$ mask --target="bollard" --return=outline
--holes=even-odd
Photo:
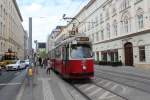
[[[32,68],[29,68],[28,71],[28,76],[32,77],[33,76],[33,72]]]
[[[31,67],[29,67],[27,71],[28,76],[29,80],[27,81],[29,81],[29,85],[31,90],[31,96],[32,100],[34,100],[33,95],[33,68]]]

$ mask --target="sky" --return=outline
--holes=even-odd
[[[24,28],[28,33],[28,18],[31,17],[32,17],[33,29],[33,41],[36,40],[39,42],[46,42],[48,36],[54,28],[58,25],[63,25],[67,22],[63,20],[62,17],[63,14],[66,14],[66,16],[71,17],[75,16],[80,10],[83,6],[87,4],[89,0],[17,0],[17,2],[19,6],[23,20],[24,20],[22,24],[23,24]]]

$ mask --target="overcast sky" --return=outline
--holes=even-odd
[[[57,25],[61,25],[65,23],[65,21],[61,20],[64,13],[68,16],[73,16],[79,12],[79,10],[90,0],[17,0],[22,16],[24,21],[23,22],[24,29],[28,31],[28,19],[30,16],[33,17],[33,41],[36,40],[38,40],[40,42],[45,42],[47,39],[48,34],[50,34],[53,28],[54,29]]]

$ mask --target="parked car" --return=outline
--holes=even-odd
[[[6,69],[7,71],[10,70],[15,70],[24,69],[25,67],[25,61],[23,60],[16,60],[18,61],[14,61],[13,64],[10,64],[6,65]]]
[[[28,59],[26,60],[25,61],[25,68],[29,67],[30,61],[29,63],[29,59]]]

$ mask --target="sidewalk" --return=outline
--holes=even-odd
[[[99,69],[111,71],[118,72],[126,73],[131,74],[142,76],[150,78],[150,69],[143,69],[138,67],[126,66],[121,66],[115,67],[109,66],[99,65],[95,65],[95,69]]]
[[[39,68],[38,70],[38,74],[35,80],[34,81],[33,89],[27,84],[27,80],[26,79],[23,86],[22,84],[22,86],[16,100],[74,100],[74,99],[70,93],[70,91],[68,91],[68,87],[66,87],[65,83],[61,80],[51,71],[51,74],[49,75],[46,74],[46,69],[43,69]],[[33,97],[32,94],[32,90],[33,92]]]

